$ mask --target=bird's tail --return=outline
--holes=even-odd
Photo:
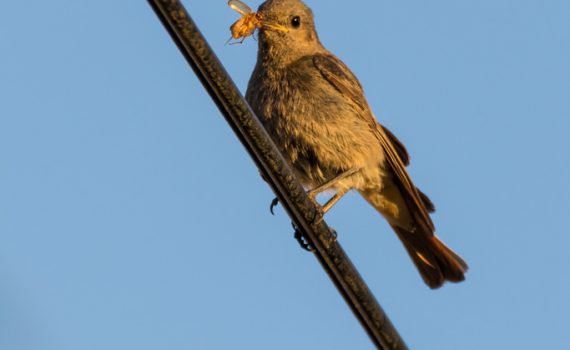
[[[431,288],[439,288],[446,280],[452,282],[459,282],[464,280],[464,274],[469,268],[463,259],[444,244],[438,237],[417,232],[411,232],[396,226],[392,226],[418,269],[425,283]]]
[[[369,190],[360,192],[368,202],[374,206],[388,221],[398,236],[420,273],[426,284],[431,288],[438,288],[446,281],[459,282],[464,280],[464,275],[468,267],[463,259],[449,248],[435,235],[431,226],[419,224],[418,219],[419,215],[412,210],[408,209],[410,207],[398,188],[394,186],[387,186],[381,191]],[[433,211],[433,205],[425,195],[418,190],[423,205],[427,211]]]

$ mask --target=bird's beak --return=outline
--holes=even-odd
[[[281,25],[277,23],[273,23],[267,22],[264,21],[262,24],[262,28],[264,29],[271,30],[279,32],[288,33],[289,31],[289,29],[285,26]]]

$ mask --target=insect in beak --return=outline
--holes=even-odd
[[[287,27],[279,24],[264,21],[262,14],[260,13],[253,12],[249,6],[239,0],[229,0],[228,5],[242,16],[229,28],[233,36],[228,40],[228,44],[232,39],[241,40],[235,43],[242,43],[246,37],[253,35],[256,29],[261,28],[274,31],[287,33],[289,31]]]
[[[238,0],[229,0],[228,4],[232,9],[241,14],[241,18],[236,21],[230,28],[232,36],[228,42],[229,42],[233,39],[242,39],[237,43],[242,43],[246,37],[253,35],[256,29],[262,27],[262,17],[259,13],[254,12],[244,3]]]

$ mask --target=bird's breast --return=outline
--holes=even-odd
[[[315,187],[333,178],[344,171],[355,168],[370,169],[363,172],[373,177],[379,176],[379,166],[384,162],[381,148],[365,119],[358,115],[359,111],[335,91],[330,91],[326,85],[319,87],[319,80],[314,77],[291,75],[278,77],[263,75],[257,77],[253,76],[246,95],[248,101],[287,161],[293,168],[306,187]],[[356,175],[353,180],[360,181]]]

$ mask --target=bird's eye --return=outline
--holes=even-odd
[[[294,16],[291,20],[291,24],[293,28],[299,28],[301,24],[301,20],[299,16]]]

